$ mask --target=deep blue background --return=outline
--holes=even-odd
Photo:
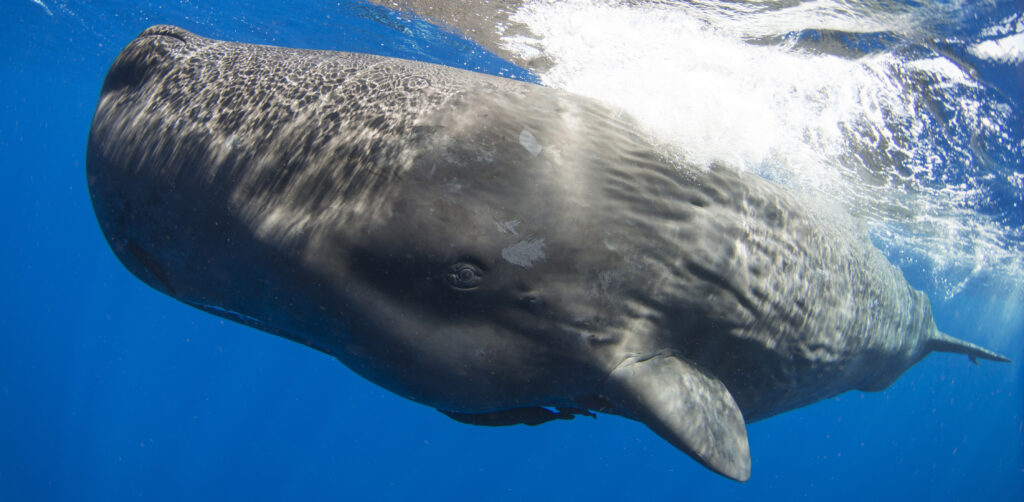
[[[430,409],[395,396],[361,379],[328,356],[299,345],[201,313],[155,292],[130,275],[111,254],[93,217],[84,178],[84,152],[91,115],[105,71],[122,46],[151,23],[173,23],[207,36],[288,46],[368,52],[419,59],[529,79],[529,75],[457,37],[375,7],[305,1],[271,2],[250,11],[226,1],[212,7],[181,2],[166,5],[129,2],[78,5],[45,1],[53,15],[28,0],[5,0],[0,12],[0,236],[0,500],[241,499],[447,499],[454,497],[501,499],[638,497],[648,499],[1024,500],[1024,407],[1021,363],[970,365],[963,356],[932,355],[883,393],[850,393],[749,426],[754,476],[742,485],[712,474],[638,424],[609,415],[535,427],[483,428],[459,424]],[[1024,358],[1021,287],[1009,292],[975,281],[951,302],[935,301],[937,322],[945,331],[991,345],[1021,362]],[[932,283],[926,270],[906,270],[909,281],[922,288]]]

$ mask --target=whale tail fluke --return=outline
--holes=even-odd
[[[1012,362],[1009,358],[969,342],[961,340],[936,330],[932,338],[928,342],[927,347],[932,351],[958,353],[967,355],[976,364],[978,358],[1001,362]]]

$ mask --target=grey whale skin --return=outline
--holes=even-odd
[[[926,299],[853,227],[766,180],[726,170],[668,164],[628,116],[594,101],[540,86],[430,64],[359,54],[279,48],[209,40],[175,27],[154,25],[120,52],[104,82],[88,140],[87,177],[95,214],[111,248],[129,270],[155,289],[193,306],[329,353],[364,377],[404,397],[437,408],[457,420],[480,425],[534,424],[604,411],[637,420],[713,471],[740,481],[749,478],[750,462],[745,424],[854,389],[873,391],[884,388],[932,350],[1003,361],[1004,357],[937,331]]]

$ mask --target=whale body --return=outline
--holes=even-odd
[[[358,374],[406,398],[431,406],[462,422],[484,425],[535,424],[598,412],[617,414],[639,421],[714,472],[745,481],[751,469],[745,424],[851,390],[881,390],[932,350],[1003,361],[1004,357],[937,331],[926,295],[914,290],[850,220],[757,176],[669,161],[628,115],[589,99],[545,87],[431,64],[360,54],[279,48],[211,40],[168,25],[146,29],[120,53],[106,76],[89,135],[86,173],[95,214],[110,247],[128,270],[154,288],[194,307],[307,345],[334,356]]]

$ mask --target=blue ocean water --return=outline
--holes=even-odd
[[[0,227],[5,234],[0,259],[0,500],[360,499],[573,499],[818,500],[1023,500],[1024,488],[1024,272],[1023,59],[1013,59],[1024,21],[1020,2],[933,2],[923,15],[917,2],[864,3],[869,10],[823,21],[769,2],[694,2],[708,9],[665,12],[606,2],[534,2],[516,19],[531,26],[554,65],[530,71],[500,58],[479,44],[410,15],[361,2],[59,2],[51,0],[6,0],[0,8],[0,159]],[[756,140],[765,136],[787,145],[794,140],[766,126],[746,135],[742,127],[766,116],[755,104],[731,99],[749,113],[742,124],[722,122],[670,92],[685,82],[669,80],[661,104],[736,134],[696,141],[676,123],[647,119],[653,133],[682,138],[676,146],[692,158],[720,158],[722,149],[736,154],[735,161],[772,179],[859,207],[875,241],[916,286],[930,294],[941,329],[1009,355],[1016,363],[971,365],[964,356],[932,354],[882,393],[849,393],[749,426],[753,478],[743,485],[712,474],[637,423],[607,415],[528,427],[487,428],[466,426],[368,383],[325,354],[194,310],[150,289],[123,269],[107,246],[92,213],[83,173],[87,133],[103,76],[120,49],[147,25],[173,23],[205,36],[262,44],[373,53],[429,61],[592,93],[648,119],[647,103],[632,100],[649,92],[616,93],[593,82],[615,82],[616,65],[594,79],[595,52],[610,61],[636,60],[629,48],[654,40],[666,19],[687,53],[715,53],[717,66],[686,60],[683,69],[724,86],[752,80],[757,90],[781,85],[798,95],[804,82],[824,79],[811,93],[825,112],[841,108],[848,90],[885,117],[836,120],[846,126],[835,159],[872,157],[856,143],[866,138],[886,155],[867,167],[902,165],[901,191],[891,181],[862,190],[861,179],[896,179],[884,172],[862,177],[815,172],[812,162],[779,161]],[[771,61],[837,69],[792,79],[762,70],[721,67],[767,45],[805,59]],[[866,78],[876,74],[910,76],[898,94],[921,106],[900,119],[884,81]],[[679,47],[660,55],[654,69],[630,69],[632,79],[657,84]],[[813,122],[787,97],[772,106],[789,109],[782,126]],[[637,40],[610,20],[645,21]],[[716,36],[737,30],[743,24],[742,45],[724,44]],[[827,127],[802,129],[799,141],[828,136]],[[573,45],[558,39],[574,24],[581,30]],[[588,17],[604,38],[589,43]],[[912,122],[922,116],[943,117],[943,122]]]

